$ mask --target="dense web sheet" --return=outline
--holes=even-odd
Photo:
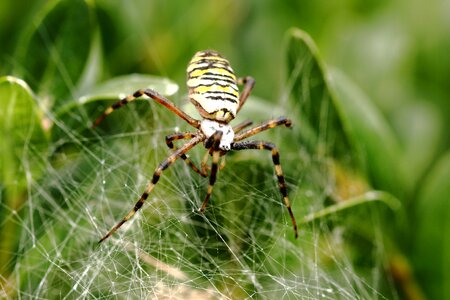
[[[143,191],[155,168],[170,152],[164,142],[164,136],[178,130],[189,130],[172,115],[155,104],[142,101],[114,113],[103,129],[93,131],[86,129],[95,116],[83,107],[72,111],[61,119],[47,111],[58,133],[52,144],[51,163],[44,157],[35,156],[30,146],[22,165],[37,164],[47,176],[39,179],[28,178],[29,190],[27,201],[17,211],[10,211],[9,216],[21,229],[18,257],[9,282],[17,298],[76,298],[81,299],[106,298],[240,299],[244,298],[327,299],[384,298],[379,292],[384,258],[381,232],[372,232],[377,239],[370,241],[366,255],[372,257],[371,273],[360,272],[354,263],[354,256],[348,252],[345,237],[348,230],[340,215],[299,226],[300,239],[294,240],[289,217],[280,197],[269,152],[245,151],[228,155],[225,168],[219,172],[212,198],[204,215],[198,213],[208,182],[193,172],[180,160],[167,170],[141,210],[107,241],[98,246],[97,241],[130,210]],[[328,163],[325,159],[310,157],[291,137],[296,137],[301,129],[295,127],[292,131],[281,128],[258,137],[279,144],[293,210],[298,219],[323,207],[334,181],[320,173]],[[363,208],[369,227],[377,230],[377,213]],[[203,145],[190,152],[190,157],[199,164],[204,154]],[[258,108],[249,104],[250,115]]]

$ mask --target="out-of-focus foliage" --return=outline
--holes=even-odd
[[[307,208],[301,211],[312,212],[328,200],[341,201],[372,188],[389,192],[402,202],[402,212],[392,222],[392,212],[380,212],[380,229],[385,235],[385,271],[395,284],[381,284],[381,293],[419,300],[423,294],[434,299],[450,299],[450,250],[448,234],[450,227],[449,155],[450,45],[450,5],[448,1],[284,1],[266,0],[188,1],[50,0],[27,3],[20,1],[1,1],[0,6],[0,91],[1,141],[0,266],[2,290],[7,294],[25,284],[32,292],[49,266],[40,267],[33,276],[23,270],[14,274],[14,263],[39,266],[40,250],[18,239],[24,227],[14,223],[23,216],[35,184],[47,183],[48,194],[61,195],[47,210],[71,208],[69,189],[57,190],[50,179],[57,174],[67,183],[84,177],[71,169],[87,171],[96,168],[98,161],[85,159],[80,153],[89,152],[83,143],[95,134],[87,130],[91,116],[98,114],[116,94],[140,87],[152,87],[167,95],[173,95],[178,88],[169,78],[180,85],[179,99],[184,98],[185,65],[196,51],[210,48],[218,50],[229,59],[238,75],[252,75],[257,81],[253,94],[270,100],[247,105],[241,114],[249,119],[275,116],[278,109],[287,114],[301,125],[293,130],[294,141],[277,141],[292,152],[305,147],[295,157],[321,161],[319,166],[304,161],[287,164],[287,175],[309,172],[298,185],[295,203]],[[355,269],[370,265],[370,258],[362,256],[368,245],[353,240],[346,245],[346,251],[353,253]],[[370,241],[371,229],[359,225],[363,218],[353,216],[342,222],[349,228],[356,228]],[[116,123],[130,131],[136,118],[115,116],[103,129],[107,131]],[[48,254],[60,240],[37,234]],[[330,187],[329,181],[335,181],[334,189],[324,191],[319,205],[308,192]],[[55,217],[48,212],[32,218],[36,228]],[[102,141],[104,147],[117,147],[125,157],[133,151],[110,141]],[[146,120],[150,123],[156,118],[167,127],[166,117],[149,113]],[[247,165],[234,165],[252,180]],[[51,223],[55,232],[64,231],[64,227]],[[350,186],[356,188],[347,194],[339,192]],[[41,161],[28,160],[30,153]],[[40,190],[39,196],[53,198]],[[65,237],[66,231],[54,236]],[[132,73],[159,75],[154,77]]]

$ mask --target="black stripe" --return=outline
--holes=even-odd
[[[280,161],[279,156],[277,153],[276,155],[272,155],[273,163],[276,165],[280,165]]]
[[[197,52],[195,56],[198,57],[202,57],[211,56],[216,57],[223,58],[219,53],[213,50],[203,50],[205,51],[201,51]]]
[[[213,61],[213,60],[214,59],[207,58],[203,58],[201,59],[196,61],[195,63],[202,62],[204,63],[205,62]],[[219,55],[208,55],[206,56],[217,57],[222,59],[226,62],[229,63],[228,60],[223,57]],[[200,57],[206,57],[204,56],[197,56]],[[219,60],[214,60],[214,61],[218,61]]]
[[[226,79],[230,80],[234,83],[235,81],[232,76],[211,72],[206,72],[197,76],[189,76],[189,79],[193,79],[198,78],[205,79],[209,77],[207,76],[215,76],[221,78],[225,78],[224,81],[226,81]],[[217,80],[217,78],[213,78],[210,80]],[[233,74],[234,76],[234,73],[230,73]]]
[[[114,109],[116,109],[122,106],[123,106],[128,103],[128,100],[125,98],[113,104],[112,107]]]
[[[219,96],[207,96],[206,98],[209,100],[213,100],[213,101],[217,100],[226,101],[234,103],[238,103],[238,102],[237,98],[230,99],[230,98],[223,97]]]
[[[234,94],[229,92],[224,91],[220,91],[210,90],[208,91],[207,91],[203,93],[204,95],[211,94],[225,94],[237,99],[239,98]]]
[[[135,204],[134,211],[135,211],[139,210],[142,206],[144,202],[145,201],[139,201]]]
[[[278,182],[280,191],[283,197],[286,197],[287,195],[287,189],[284,177],[283,175],[277,175]]]
[[[280,185],[280,191],[283,197],[287,197],[287,190],[285,185]]]
[[[215,181],[216,181],[217,169],[217,164],[213,164],[211,168],[211,171],[209,183],[210,185],[214,185]]]
[[[229,77],[223,78],[223,77],[219,79],[220,78],[205,76],[207,77],[203,77],[203,74],[200,79],[201,80],[207,80],[216,81],[220,80],[231,84],[236,84],[236,82],[233,78],[229,79]],[[201,77],[199,76],[195,77],[189,77],[188,80],[191,79],[195,79]],[[219,74],[218,76],[220,77]]]
[[[227,80],[227,83],[233,83],[231,84],[221,84],[216,81],[210,84],[201,84],[194,86],[189,86],[194,89],[200,87],[210,87],[216,85],[222,87],[231,87],[233,90],[238,91],[239,91],[235,83],[236,82],[228,82]],[[213,79],[207,79],[210,80],[215,80]],[[200,79],[203,80],[204,80],[204,78]]]
[[[276,146],[274,144],[266,142],[267,143],[261,142],[263,145],[263,149],[271,150],[276,149]],[[278,153],[275,154],[278,155]]]
[[[151,183],[154,185],[159,181],[160,175],[158,175],[155,171],[155,175],[154,173]]]
[[[146,92],[143,90],[139,90],[137,91],[132,95],[136,98],[140,97]]]
[[[207,60],[209,61],[204,60],[206,61],[196,62],[194,63],[195,65],[204,64],[206,63],[207,65],[195,67],[187,73],[189,74],[197,70],[204,70],[212,68],[226,69],[228,71],[232,73],[234,73],[235,72],[231,69],[230,65],[221,61],[215,61]],[[188,68],[190,67],[189,65]]]
[[[140,209],[143,205],[148,196],[147,192],[146,194],[145,192],[141,197],[141,199],[135,204],[134,209],[135,212]]]

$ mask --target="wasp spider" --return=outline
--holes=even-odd
[[[251,149],[270,151],[282,198],[291,218],[296,239],[298,235],[296,221],[291,208],[287,193],[285,180],[280,163],[278,148],[272,143],[261,141],[242,141],[245,139],[271,128],[282,125],[291,128],[291,121],[283,117],[268,121],[258,126],[245,130],[253,122],[247,121],[233,127],[228,123],[235,118],[247,99],[255,83],[253,77],[246,77],[237,79],[228,61],[215,51],[207,50],[196,53],[189,63],[187,69],[187,84],[189,91],[189,99],[195,106],[202,117],[201,121],[195,119],[185,113],[167,99],[151,89],[141,89],[112,105],[93,123],[93,127],[98,126],[104,118],[115,110],[145,95],[164,106],[197,130],[195,132],[177,133],[166,136],[166,145],[173,150],[172,154],[159,165],[154,172],[152,179],[131,211],[101,239],[100,243],[108,238],[136,213],[140,209],[159,180],[162,173],[179,158],[183,159],[187,164],[194,171],[204,177],[209,177],[209,183],[205,198],[200,208],[200,212],[204,211],[210,198],[216,178],[220,157],[231,151]],[[199,169],[186,155],[187,152],[202,141],[208,152]],[[178,148],[174,146],[173,142],[185,139],[190,141]],[[208,155],[212,157],[212,162],[209,175],[207,165]],[[245,85],[240,96],[237,85]]]

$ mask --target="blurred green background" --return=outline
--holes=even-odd
[[[11,75],[23,79],[30,87],[44,115],[50,111],[56,122],[60,113],[69,110],[76,99],[91,93],[99,83],[120,75],[143,73],[168,78],[179,84],[180,90],[174,101],[185,97],[185,66],[196,50],[215,49],[228,58],[238,76],[252,75],[257,81],[252,94],[265,99],[273,106],[287,104],[280,110],[288,115],[302,94],[287,87],[293,79],[289,59],[290,48],[288,30],[293,27],[301,28],[311,36],[318,48],[315,58],[328,70],[339,70],[347,75],[368,97],[380,113],[399,148],[400,155],[394,159],[402,168],[401,172],[395,171],[396,165],[383,165],[383,174],[401,174],[396,180],[403,186],[385,184],[369,172],[365,178],[367,186],[394,194],[401,202],[405,220],[400,227],[389,228],[389,217],[381,228],[395,231],[389,242],[384,269],[394,282],[391,287],[398,291],[380,292],[406,299],[444,299],[450,297],[450,204],[450,161],[449,157],[450,133],[450,1],[439,0],[385,1],[277,1],[273,0],[233,1],[106,1],[9,1],[0,2],[0,76]],[[6,220],[11,213],[10,208],[16,197],[30,187],[15,185],[20,192],[9,193],[10,171],[19,167],[3,164],[1,216]],[[16,258],[9,256],[2,277],[8,278]],[[16,154],[3,146],[2,153],[4,162]],[[52,136],[48,147],[53,155],[59,150]],[[0,94],[5,119],[9,99]],[[343,172],[344,181],[352,181],[348,171]],[[5,221],[1,224],[4,236],[9,225]],[[320,79],[327,82],[329,73],[325,70]],[[7,244],[2,251],[7,252],[16,247]],[[350,117],[344,124],[357,126]],[[379,160],[384,159],[384,153],[378,152]],[[346,91],[335,94],[345,98]],[[283,101],[287,96],[295,103]],[[38,172],[38,177],[47,175]]]

